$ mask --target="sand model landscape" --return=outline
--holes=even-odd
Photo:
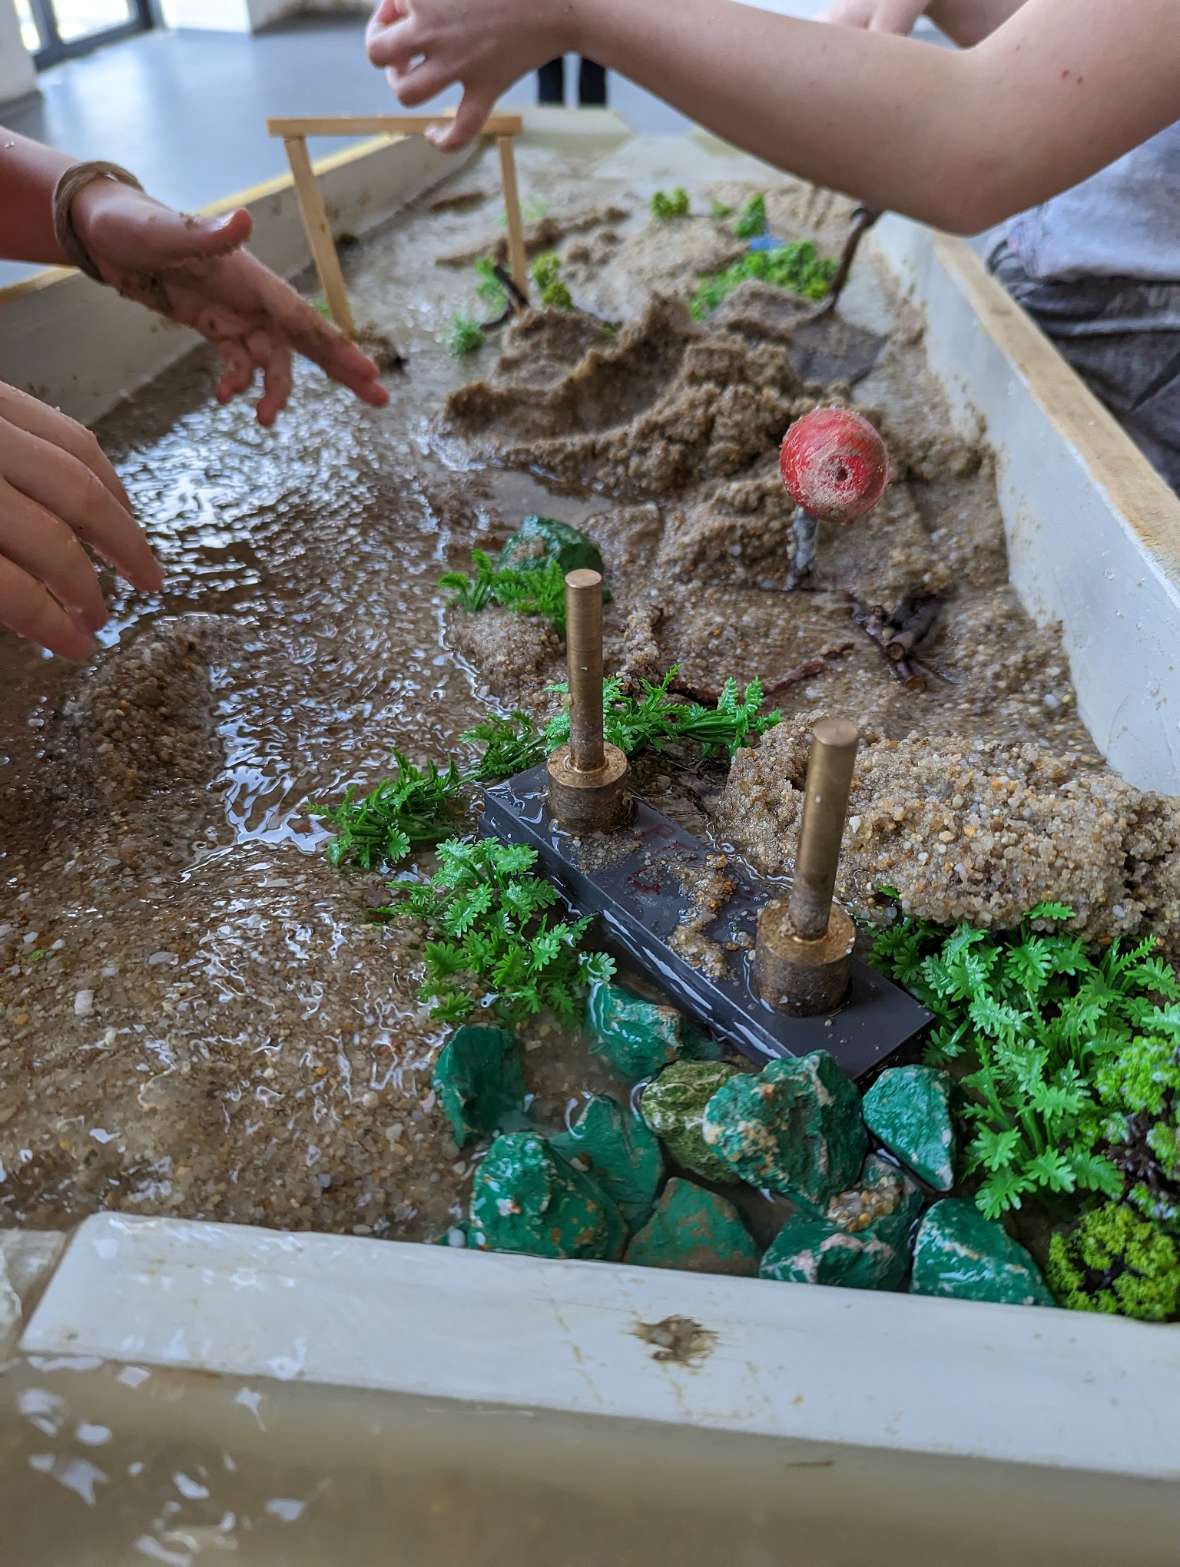
[[[161,602],[120,599],[108,649],[90,669],[70,670],[4,643],[0,990],[0,1212],[5,1222],[56,1227],[98,1207],[575,1255],[1010,1300],[1058,1301],[1162,1319],[1178,1310],[1175,979],[1168,961],[1180,947],[1180,806],[1119,779],[1081,723],[1057,632],[1031,623],[1010,587],[989,447],[957,436],[921,358],[921,330],[862,260],[842,311],[812,322],[848,223],[848,205],[787,184],[764,188],[717,181],[666,191],[527,157],[522,169],[560,194],[528,227],[534,308],[516,309],[493,268],[505,258],[493,170],[481,164],[344,258],[357,314],[394,337],[407,359],[387,414],[359,418],[340,393],[305,375],[282,433],[268,436],[208,402],[209,365],[198,355],[112,414],[101,432],[170,571]],[[633,973],[608,974],[591,927],[565,936],[557,969],[492,983],[462,945],[530,866],[461,863],[437,843],[470,832],[480,783],[542,757],[560,733],[564,661],[559,586],[573,549],[598,560],[609,588],[604,644],[615,732],[628,734],[635,789],[716,847],[716,885],[685,887],[684,950],[708,963],[708,929],[731,860],[772,879],[791,873],[811,730],[823,713],[852,719],[861,734],[838,896],[881,932],[876,959],[936,1013],[933,1040],[861,1093],[814,1055],[763,1074],[684,1023]],[[784,433],[812,409],[856,404],[885,440],[892,478],[877,506],[850,527],[821,524],[813,568],[800,580],[794,506],[778,470]],[[508,934],[520,946],[568,918],[537,895]],[[454,892],[498,885],[475,913],[457,914]],[[951,1283],[950,1255],[977,1258],[972,1284]]]

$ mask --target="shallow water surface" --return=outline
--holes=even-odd
[[[754,1438],[695,1429],[254,1379],[248,1381],[139,1366],[32,1360],[18,1363],[0,1381],[0,1508],[5,1516],[5,1567],[131,1567],[235,1561],[254,1567],[403,1564],[407,1567],[514,1567],[523,1559],[565,1567],[645,1567],[662,1560],[694,1567],[863,1567],[955,1562],[965,1567],[1167,1567],[1174,1561],[1175,1487],[1092,1475]]]

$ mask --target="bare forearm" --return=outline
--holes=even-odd
[[[12,132],[0,130],[0,256],[13,260],[54,264],[67,260],[54,237],[52,214],[53,191],[59,177],[75,160],[65,154]]]
[[[966,76],[961,58],[947,51],[882,34],[872,34],[788,18],[724,0],[679,0],[676,27],[667,27],[665,10],[624,0],[594,0],[578,48],[680,108],[714,133],[782,169],[849,194],[876,208],[900,211],[943,226],[952,226],[953,215],[931,182],[916,189],[915,171],[930,164],[930,104],[955,92],[954,79]],[[861,129],[876,123],[889,125],[888,145]],[[942,149],[953,164],[953,150]]]
[[[1180,116],[1180,95],[1168,70],[1134,67],[1147,54],[1142,28],[1166,36],[1180,9],[1172,0],[1146,0],[1132,39],[1104,27],[1102,0],[1031,0],[984,43],[970,50],[949,51],[890,36],[794,20],[720,0],[680,0],[672,26],[665,7],[628,0],[595,0],[577,14],[573,47],[630,77],[720,135],[782,169],[847,193],[876,208],[898,211],[945,229],[972,232],[1074,184]]]

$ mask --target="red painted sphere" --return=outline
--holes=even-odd
[[[867,419],[848,408],[828,407],[817,409],[795,421],[786,433],[780,451],[780,470],[783,482],[794,501],[820,520],[850,524],[870,511],[881,498],[889,478],[888,454],[880,435]]]

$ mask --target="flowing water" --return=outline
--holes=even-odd
[[[152,600],[110,583],[113,614],[93,669],[73,669],[9,638],[0,643],[0,1046],[7,1063],[0,1099],[0,1222],[50,1226],[101,1205],[307,1227],[427,1235],[445,1225],[466,1171],[430,1094],[430,1065],[442,1036],[415,1001],[414,939],[365,924],[365,904],[383,901],[380,877],[336,873],[319,853],[328,834],[305,807],[384,774],[395,746],[418,760],[463,751],[458,735],[488,709],[472,670],[443,646],[439,571],[466,562],[471,544],[554,502],[531,476],[487,471],[438,445],[431,430],[443,394],[470,376],[443,345],[453,309],[471,303],[472,273],[432,265],[476,227],[496,233],[497,177],[486,162],[454,182],[476,205],[420,214],[350,260],[359,313],[395,333],[410,373],[389,376],[390,407],[373,414],[305,367],[277,429],[260,431],[245,405],[215,406],[209,357],[200,352],[106,418],[100,433],[168,570],[167,589]],[[570,1088],[561,1044],[543,1027],[529,1043],[549,1042],[533,1083],[559,1119]],[[576,524],[587,504],[565,496],[561,514]]]

